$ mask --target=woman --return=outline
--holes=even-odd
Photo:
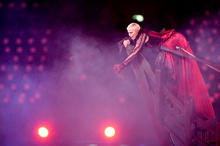
[[[149,62],[147,61],[143,55],[143,51],[144,47],[148,44],[149,38],[149,36],[141,30],[141,27],[136,23],[132,23],[128,25],[127,29],[129,37],[130,38],[126,38],[119,42],[119,46],[120,52],[121,53],[123,48],[126,49],[127,55],[128,55],[121,64],[118,64],[114,65],[114,69],[117,75],[120,76],[121,71],[126,67],[130,65],[134,74],[141,94],[145,102],[148,111],[148,115],[150,115],[154,128],[157,134],[159,143],[162,145],[167,146],[172,145],[171,141],[170,140],[169,135],[166,131],[161,122],[161,117],[159,113],[159,105],[158,86],[156,80],[155,75],[153,72]]]

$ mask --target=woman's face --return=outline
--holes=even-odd
[[[129,28],[127,29],[129,37],[131,37],[131,38],[133,41],[136,37],[138,33],[138,31],[133,28]]]

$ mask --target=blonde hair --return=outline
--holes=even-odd
[[[139,24],[135,23],[131,23],[127,26],[127,30],[132,29],[136,31],[139,31],[141,28]]]

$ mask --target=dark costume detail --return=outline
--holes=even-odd
[[[169,136],[169,135],[165,129],[161,121],[158,109],[159,102],[158,89],[159,89],[157,84],[155,75],[152,70],[150,63],[146,60],[142,52],[145,47],[146,44],[145,44],[147,37],[145,33],[141,33],[138,38],[137,37],[136,43],[132,43],[126,47],[127,48],[124,47],[123,42],[125,39],[121,41],[120,41],[119,45],[120,51],[121,53],[122,47],[126,49],[127,55],[128,55],[121,64],[121,66],[125,67],[129,65],[131,65],[132,70],[134,73],[137,83],[139,89],[142,96],[144,103],[145,101],[146,107],[148,112],[147,112],[151,119],[155,130],[158,136],[159,142],[162,145],[166,146],[170,145]]]

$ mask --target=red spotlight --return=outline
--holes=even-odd
[[[115,133],[115,129],[112,127],[107,127],[104,132],[106,137],[110,138],[114,137]]]
[[[44,138],[48,137],[49,133],[49,130],[45,127],[40,127],[38,130],[38,135],[43,138]]]
[[[3,3],[1,1],[0,3],[0,8],[4,7],[3,6]]]
[[[208,25],[208,21],[206,20],[204,20],[202,21],[203,25],[207,26]]]
[[[38,7],[39,6],[38,3],[34,3],[34,7]]]
[[[191,19],[190,22],[191,27],[192,26],[195,25],[195,19]]]
[[[47,29],[46,32],[47,35],[50,35],[51,34],[51,30],[49,29]]]
[[[8,7],[10,8],[14,8],[15,6],[16,5],[12,2],[10,3],[9,3]]]
[[[27,3],[23,2],[21,4],[21,8],[26,8],[27,7]]]
[[[214,19],[214,23],[215,25],[219,25],[219,20],[218,19]]]

